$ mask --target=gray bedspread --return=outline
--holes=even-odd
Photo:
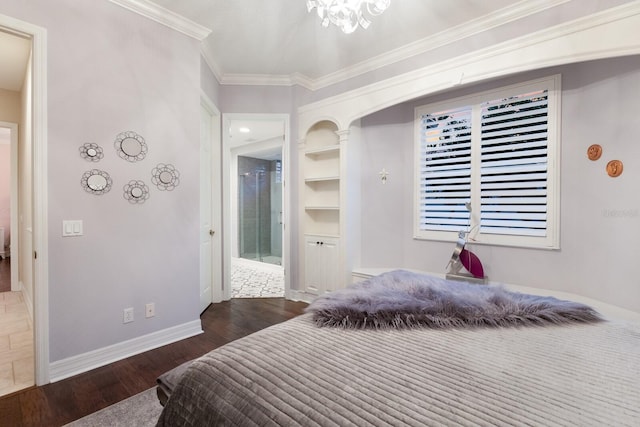
[[[455,330],[350,330],[316,327],[308,313],[226,345],[198,359],[191,364],[169,399],[158,422],[158,426],[402,426],[640,426],[640,325],[620,321],[546,327]]]

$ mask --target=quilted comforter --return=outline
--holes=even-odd
[[[158,422],[158,426],[194,426],[217,425],[240,426],[474,426],[479,425],[640,426],[640,325],[619,321],[546,327],[475,329],[350,330],[316,327],[308,313],[228,344],[197,359],[188,368],[169,399]]]

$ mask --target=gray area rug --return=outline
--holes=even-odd
[[[157,396],[155,387],[147,390],[115,404],[66,425],[73,427],[100,427],[104,426],[115,427],[140,427],[155,426],[162,410]]]

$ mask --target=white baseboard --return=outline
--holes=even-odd
[[[285,298],[291,300],[296,301],[300,301],[308,303],[311,303],[312,300],[316,298],[316,295],[310,294],[304,291],[292,289],[291,289],[286,292]]]
[[[51,363],[49,368],[50,382],[55,382],[117,361],[147,351],[184,339],[203,333],[200,320],[195,320],[190,322],[179,325],[112,345],[57,361]]]

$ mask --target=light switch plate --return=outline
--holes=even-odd
[[[63,220],[62,227],[62,237],[74,237],[83,235],[83,220]]]

